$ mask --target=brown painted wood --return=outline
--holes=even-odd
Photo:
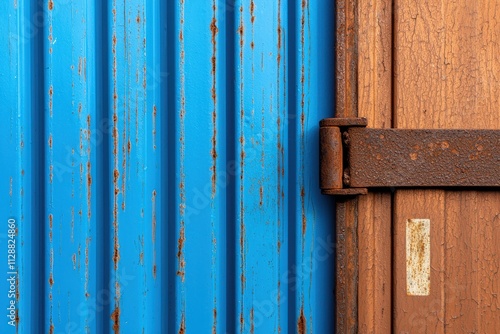
[[[371,193],[359,198],[358,211],[359,282],[358,289],[358,333],[386,334],[391,332],[391,265],[391,193]],[[358,33],[358,82],[357,91],[358,117],[366,117],[369,122],[368,127],[387,128],[392,126],[392,52],[391,48],[392,38],[392,0],[358,0]]]
[[[445,212],[445,192],[441,190],[434,191],[422,190],[398,190],[395,195],[394,230],[394,303],[393,307],[394,321],[394,333],[444,333],[443,319],[444,315],[445,293],[443,289],[444,277],[443,266],[445,262],[444,224]],[[430,296],[408,296],[406,288],[406,223],[407,219],[430,219],[431,261]]]
[[[336,333],[358,333],[358,318],[357,313],[358,297],[357,293],[358,287],[358,255],[357,226],[357,198],[345,200],[336,204],[337,211],[336,222],[337,236],[336,269]],[[336,117],[357,117],[357,32],[356,28],[357,22],[357,0],[336,0],[337,21],[336,43]]]
[[[498,294],[500,283],[498,272],[500,265],[500,192],[422,190],[397,191],[395,198],[394,273],[394,333],[495,333],[500,327],[500,316]],[[394,27],[395,35],[394,62],[395,79],[394,88],[395,128],[469,128],[500,129],[500,86],[498,82],[500,66],[500,17],[496,14],[500,8],[500,3],[496,1],[429,1],[396,0]],[[431,218],[431,283],[429,296],[408,296],[406,290],[405,220],[412,218]]]
[[[357,199],[348,199],[336,202],[337,212],[336,218],[337,226],[337,248],[336,252],[337,260],[336,305],[337,317],[337,333],[357,333],[358,323],[358,306],[357,302],[358,286],[358,244],[357,227],[358,223],[357,210]]]

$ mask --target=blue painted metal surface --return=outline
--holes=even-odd
[[[332,333],[334,326],[334,232],[332,200],[320,195],[318,185],[318,120],[333,115],[334,0],[257,0],[99,1],[52,0],[40,1],[14,0],[0,4],[0,134],[2,163],[0,169],[0,249],[5,253],[0,291],[4,315],[0,324],[0,333]],[[16,261],[8,264],[9,248]],[[14,304],[12,320],[8,318],[10,304]]]

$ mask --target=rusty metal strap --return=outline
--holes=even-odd
[[[359,127],[340,128],[342,135],[333,130],[336,127],[326,126],[321,128],[322,155],[327,154],[321,157],[321,186],[324,194],[344,194],[348,188],[355,193],[357,188],[390,187],[437,187],[441,188],[456,187],[500,187],[500,131],[494,130],[418,130],[396,129],[374,129]],[[332,132],[336,135],[327,138]],[[338,180],[342,176],[343,182]]]

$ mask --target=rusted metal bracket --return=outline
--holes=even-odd
[[[364,118],[331,118],[320,121],[320,186],[324,195],[357,195],[366,194],[369,188],[397,188],[428,187],[439,188],[462,187],[500,187],[500,130],[446,130],[378,129],[366,128],[368,121]]]

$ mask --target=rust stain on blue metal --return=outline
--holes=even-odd
[[[113,163],[113,243],[112,259],[114,264],[115,277],[114,292],[114,310],[111,315],[113,331],[118,334],[120,329],[120,285],[118,280],[116,280],[118,273],[118,263],[120,259],[119,247],[120,249],[119,238],[118,203],[119,187],[118,180],[119,182],[120,173],[118,169],[118,147],[119,143],[118,124],[118,87],[117,78],[118,80],[117,65],[117,25],[116,0],[114,0],[112,7],[113,20],[112,41],[112,58],[113,96],[113,109],[112,113],[113,121],[112,133]]]
[[[212,120],[213,131],[212,142],[212,146],[211,153],[213,164],[211,168],[212,170],[212,198],[215,197],[216,192],[217,172],[217,104],[217,75],[217,40],[216,38],[218,31],[216,15],[216,6],[214,0],[213,5],[213,17],[210,26],[211,35],[212,51],[211,63],[212,67],[211,73],[212,77],[212,88],[211,90],[213,103]]]
[[[186,201],[185,178],[185,169],[184,165],[185,161],[185,119],[186,111],[185,78],[185,62],[184,21],[184,0],[180,0],[180,27],[179,40],[180,44],[179,65],[180,81],[181,85],[180,90],[180,109],[179,113],[180,121],[180,162],[180,180],[179,184],[180,196],[179,212],[180,218],[180,224],[178,242],[178,251],[177,255],[178,263],[177,275],[181,277],[181,282],[184,282],[185,278],[185,268],[186,264],[183,251],[186,239],[185,236],[185,215]]]
[[[300,310],[300,313],[299,318],[297,322],[297,333],[300,334],[306,334],[307,332],[307,325],[306,318],[304,312],[304,307],[302,306]]]
[[[240,19],[237,31],[239,42],[240,84],[240,132],[239,136],[240,154],[240,190],[239,188],[240,196],[240,208],[239,212],[240,226],[240,267],[240,293],[244,296],[246,279],[245,276],[245,225],[244,192],[245,153],[245,146],[244,127],[245,117],[244,94],[244,33],[245,29],[244,27],[243,14],[244,10],[242,5],[239,9],[240,15]],[[245,324],[244,319],[244,298],[241,298],[240,307],[240,333],[243,333]]]

